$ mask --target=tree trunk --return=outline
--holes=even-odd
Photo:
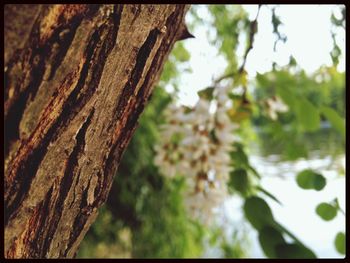
[[[74,257],[80,242],[97,215],[97,210],[106,199],[121,156],[136,127],[138,118],[150,97],[154,84],[159,76],[163,65],[175,41],[185,38],[188,34],[183,19],[188,7],[184,5],[5,5],[5,76],[4,99],[5,137],[5,257],[10,258],[51,258]]]

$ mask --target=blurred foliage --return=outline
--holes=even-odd
[[[255,99],[259,100],[276,94],[279,95],[292,110],[281,117],[280,122],[283,124],[293,123],[294,118],[300,118],[296,109],[303,108],[311,109],[313,116],[316,107],[327,106],[334,109],[341,117],[345,117],[345,72],[339,72],[333,67],[322,67],[310,77],[301,69],[294,73],[291,73],[287,68],[283,68],[262,74],[257,73],[256,82]],[[256,117],[255,122],[256,125],[263,126],[264,123],[262,117],[258,120]],[[302,127],[307,129],[308,127],[303,124],[303,120],[299,120]],[[305,100],[300,101],[301,97]]]
[[[208,9],[214,17],[214,21],[213,25],[216,30],[216,37],[210,40],[213,44],[219,47],[219,51],[225,56],[228,63],[228,69],[235,72],[238,67],[238,61],[237,54],[239,43],[243,38],[248,39],[249,31],[250,27],[250,23],[247,12],[240,6],[228,5],[209,5]]]
[[[259,241],[263,250],[268,257],[273,258],[316,258],[316,255],[308,248],[304,245],[291,233],[274,219],[272,212],[269,206],[262,198],[256,196],[252,196],[247,198],[244,205],[244,212],[247,219],[259,233]],[[293,243],[287,243],[283,237],[283,235],[288,235],[293,241]]]
[[[258,145],[261,155],[279,154],[282,160],[295,160],[302,157],[309,158],[312,149],[320,149],[328,155],[344,154],[345,142],[345,72],[336,71],[341,53],[333,32],[334,47],[330,55],[333,62],[333,66],[324,66],[312,74],[308,74],[298,66],[297,61],[291,56],[289,64],[282,67],[274,63],[273,68],[270,72],[258,73],[252,81],[244,69],[244,64],[258,26],[254,28],[247,12],[239,5],[210,5],[208,6],[193,6],[190,10],[188,18],[189,28],[192,33],[199,26],[206,26],[209,41],[218,48],[219,54],[224,56],[227,62],[227,67],[222,76],[209,87],[205,87],[198,93],[200,97],[211,101],[216,85],[223,83],[232,86],[232,109],[228,111],[231,121],[241,124],[238,132],[242,140],[234,145],[235,151],[231,152],[231,159],[234,169],[231,173],[228,185],[230,193],[243,199],[243,211],[246,219],[257,231],[261,247],[267,257],[274,258],[316,258],[315,253],[305,246],[288,230],[276,221],[266,199],[267,197],[279,203],[279,199],[261,187],[260,182],[261,176],[249,161],[248,146],[253,142]],[[153,164],[154,146],[161,139],[159,135],[159,126],[166,121],[161,113],[168,103],[176,98],[178,89],[180,72],[190,71],[189,63],[190,55],[184,42],[177,42],[165,65],[159,83],[153,93],[153,97],[140,118],[138,127],[122,159],[107,202],[83,241],[77,256],[82,258],[103,257],[166,258],[201,257],[207,247],[202,240],[209,239],[211,245],[220,249],[224,257],[240,258],[249,257],[246,233],[240,236],[236,230],[245,228],[241,225],[234,226],[235,230],[228,239],[223,228],[209,229],[190,219],[186,213],[182,193],[185,187],[183,179],[167,180],[160,174],[157,167]],[[326,180],[318,171],[304,170],[296,176],[297,184],[303,189],[312,189],[321,191],[326,185]],[[287,36],[280,31],[284,18],[278,16],[278,6],[271,6],[271,21],[276,39],[274,46],[279,42],[287,42]],[[319,204],[315,210],[318,215],[325,220],[332,220],[339,210],[343,213],[336,199],[332,202]],[[289,112],[279,112],[277,121],[269,118],[266,100],[279,96],[288,107]],[[345,233],[339,231],[333,241],[338,253],[345,254]],[[340,8],[341,16],[334,14],[330,19],[335,27],[345,27],[345,7]],[[163,89],[169,85],[175,89],[171,96]],[[209,18],[205,18],[204,12],[209,13]]]
[[[217,247],[221,250],[222,258],[246,258],[248,255],[246,250],[250,247],[250,243],[247,237],[246,229],[242,226],[240,229],[236,229],[228,235],[227,231],[221,227],[216,227],[211,230],[211,234],[209,242],[211,247]]]
[[[320,174],[317,173],[312,170],[309,169],[301,171],[297,176],[296,179],[298,186],[304,189],[311,189],[319,191],[323,189],[325,187],[326,183],[326,178]]]
[[[329,221],[336,217],[337,213],[337,208],[330,204],[324,202],[320,204],[316,207],[316,212],[323,220],[328,221]]]
[[[340,254],[344,254],[345,256],[345,233],[341,232],[337,233],[336,237],[334,243],[335,241],[335,246],[337,250]]]
[[[327,140],[337,141],[339,145],[345,146],[345,73],[338,72],[334,67],[322,67],[310,77],[302,70],[292,73],[286,68],[269,72],[262,74],[257,74],[256,81],[256,87],[254,94],[256,101],[262,101],[267,98],[276,95],[280,96],[290,109],[287,113],[280,114],[278,122],[272,121],[266,116],[263,103],[257,103],[259,110],[255,111],[253,118],[253,124],[261,130],[260,136],[265,139],[259,141],[261,148],[270,150],[272,145],[276,152],[282,153],[285,159],[294,160],[301,157],[307,158],[309,153],[308,149],[312,149],[314,145],[320,145],[317,147],[328,147]],[[329,122],[332,126],[332,130],[319,129],[326,126]],[[313,137],[313,140],[308,140],[308,137]],[[268,141],[264,138],[270,138]]]

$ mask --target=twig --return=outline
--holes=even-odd
[[[249,44],[247,48],[243,57],[243,61],[240,67],[237,72],[238,76],[239,75],[243,73],[247,58],[247,57],[249,53],[253,47],[253,45],[255,34],[257,31],[257,21],[259,14],[261,6],[261,4],[258,5],[258,10],[256,16],[256,17],[250,24]],[[235,75],[235,72],[232,72],[232,71],[224,75],[213,81],[215,85],[222,81],[222,80],[227,78],[232,77]]]
[[[240,74],[243,72],[244,68],[247,58],[248,55],[250,51],[253,47],[253,45],[255,34],[257,31],[257,21],[261,6],[261,4],[259,4],[257,14],[255,19],[251,22],[250,27],[249,44],[244,55],[243,62],[238,72]]]

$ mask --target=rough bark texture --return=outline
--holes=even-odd
[[[5,75],[4,98],[5,142],[5,258],[51,258],[74,257],[81,240],[96,217],[98,208],[105,202],[120,158],[136,127],[138,118],[151,94],[152,88],[175,41],[184,38],[187,33],[183,18],[189,6],[179,5],[5,5]]]

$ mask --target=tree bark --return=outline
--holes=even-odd
[[[136,127],[138,118],[150,97],[152,89],[160,74],[163,65],[175,41],[189,36],[183,21],[188,7],[184,5],[5,5],[5,83],[4,87],[5,149],[5,193],[5,258],[51,258],[74,257],[81,240],[96,217],[98,208],[105,202],[120,159]]]

